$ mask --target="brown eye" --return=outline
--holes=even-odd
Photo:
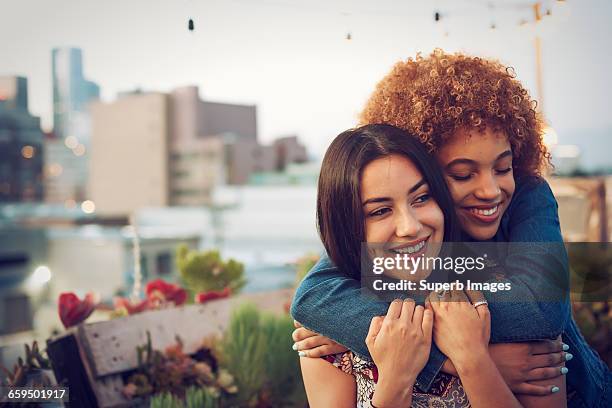
[[[451,174],[450,177],[457,181],[466,181],[470,179],[472,174],[464,176],[462,175]]]
[[[370,213],[369,216],[375,217],[377,216],[381,216],[387,213],[387,212],[391,210],[388,208],[382,208]]]
[[[431,196],[428,194],[423,194],[415,199],[414,203],[419,204],[425,203],[426,202],[430,200]]]

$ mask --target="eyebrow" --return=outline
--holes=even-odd
[[[391,197],[375,197],[373,198],[367,199],[367,200],[363,202],[362,206],[366,206],[367,204],[391,201]],[[408,194],[410,194],[414,192],[420,188],[421,186],[426,185],[426,181],[422,178],[421,180],[414,185],[414,186],[409,189]]]
[[[478,163],[474,160],[473,160],[465,158],[460,158],[453,160],[446,165],[444,169],[447,169],[455,165],[460,164],[476,165]],[[512,156],[512,152],[511,150],[507,150],[498,155],[494,161],[498,161],[506,157],[511,156]]]

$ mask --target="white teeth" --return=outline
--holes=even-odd
[[[424,240],[414,246],[401,248],[395,249],[393,251],[400,254],[409,254],[417,252],[421,250],[425,245],[426,240]]]
[[[496,206],[488,209],[481,209],[471,208],[470,211],[475,214],[480,215],[488,216],[492,215],[496,213],[498,209],[498,208],[497,204]]]

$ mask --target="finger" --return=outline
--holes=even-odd
[[[380,331],[384,317],[380,316],[376,316],[372,318],[367,336],[366,337],[366,343],[373,341]]]
[[[420,328],[422,326],[422,322],[424,313],[424,307],[420,305],[419,305],[414,308],[414,312],[412,318],[412,322]]]
[[[482,292],[474,290],[465,290],[465,294],[472,304],[474,304],[478,302],[486,301],[486,299]]]
[[[437,294],[437,296],[441,303],[442,302],[449,302],[451,299],[451,292],[447,290],[443,290],[436,292]]]
[[[296,342],[303,340],[309,337],[316,336],[319,334],[317,333],[309,330],[302,327],[302,328],[295,329],[292,333],[292,339]]]
[[[323,336],[317,335],[295,343],[293,348],[297,351],[309,351],[317,347],[325,345],[328,345],[332,342],[328,338]]]
[[[423,314],[423,318],[421,326],[424,334],[429,344],[431,343],[432,339],[432,332],[434,321],[434,314],[432,309],[429,307],[424,310]]]
[[[307,357],[312,358],[317,358],[329,355],[345,352],[347,349],[340,346],[328,345],[325,345],[317,347],[307,351]]]
[[[299,328],[303,326],[296,320],[294,320],[293,323],[295,328]]]
[[[546,396],[552,394],[552,389],[553,385],[536,385],[528,383],[523,383],[513,387],[513,392],[517,394],[522,394],[538,396]]]
[[[486,299],[482,292],[474,290],[466,290],[465,294],[469,300],[473,304],[477,304],[476,309],[480,318],[490,321],[490,312],[488,308],[488,303],[481,303],[486,301]]]
[[[408,298],[403,301],[400,318],[408,322],[412,321],[413,317],[413,314],[415,310],[415,301],[412,299]]]
[[[532,342],[532,354],[536,355],[539,354],[545,354],[559,352],[563,351],[563,342],[559,339],[555,340],[545,340],[534,342]]]
[[[566,361],[565,352],[555,353],[544,354],[532,356],[529,358],[529,362],[532,369],[534,368],[551,367],[555,367]]]
[[[435,292],[431,292],[428,297],[427,300],[426,305],[435,313],[437,310],[439,306],[440,300],[437,293]]]
[[[400,299],[395,299],[390,305],[388,311],[385,317],[385,320],[391,320],[398,319],[400,316],[403,303]]]
[[[568,369],[562,366],[558,367],[552,367],[538,368],[530,370],[527,374],[527,381],[535,381],[553,379],[565,374],[568,372]]]
[[[452,290],[454,291],[450,291],[450,300],[456,302],[469,302],[468,298],[462,290]]]

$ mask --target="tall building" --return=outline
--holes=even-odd
[[[169,120],[169,97],[162,93],[138,93],[125,96],[112,103],[92,103],[92,140],[89,188],[90,199],[94,202],[96,214],[107,216],[117,216],[126,215],[141,207],[162,207],[170,204],[169,189]]]
[[[82,51],[77,48],[54,48],[52,52],[53,100],[54,133],[58,138],[63,139],[71,135],[76,136],[81,143],[88,143],[89,135],[78,122],[83,121],[82,115],[87,113],[87,106],[90,101],[99,99],[100,91],[98,85],[84,78],[82,66]]]
[[[0,202],[10,202],[41,201],[43,194],[42,172],[43,168],[43,134],[40,128],[40,119],[30,114],[28,110],[27,87],[27,78],[12,76],[14,77],[0,77]]]
[[[176,88],[168,94],[140,91],[120,94],[119,99],[111,103],[92,103],[92,120],[93,126],[89,191],[99,216],[116,216],[128,214],[142,207],[185,206],[203,206],[211,203],[213,189],[220,184],[247,184],[252,173],[282,170],[290,163],[306,161],[306,153],[295,137],[284,138],[274,145],[262,146],[257,140],[256,106],[218,103],[200,100],[197,86]]]
[[[75,202],[87,199],[88,164],[91,135],[91,127],[89,109],[89,103],[99,99],[100,90],[97,84],[86,79],[83,74],[81,50],[76,48],[57,48],[52,50],[53,97],[54,137],[47,139],[45,157],[48,167],[46,173],[52,175],[46,178],[46,201],[53,202]]]
[[[274,141],[273,145],[276,157],[276,171],[283,171],[287,168],[289,164],[296,163],[304,163],[308,161],[306,146],[299,143],[297,136],[292,136],[280,137]]]
[[[11,109],[16,109],[24,111],[28,111],[28,86],[26,78],[17,76],[2,76],[0,79],[0,101],[4,102],[6,108]]]

